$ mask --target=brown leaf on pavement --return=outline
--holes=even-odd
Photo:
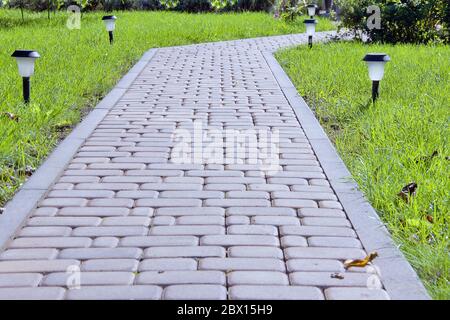
[[[341,280],[344,279],[344,275],[340,273],[337,272],[332,274],[331,273],[330,277],[333,278]]]
[[[378,255],[378,253],[374,251],[369,254],[363,259],[354,259],[346,260],[344,263],[344,268],[347,269],[351,267],[363,267],[367,266],[367,264],[371,263]]]

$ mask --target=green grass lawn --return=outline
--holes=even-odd
[[[378,45],[364,45],[352,42],[317,45],[310,50],[304,46],[279,52],[277,57],[326,130],[360,187],[390,230],[399,246],[414,267],[434,298],[439,299],[450,299],[449,216],[450,164],[449,133],[450,105],[450,46]],[[371,103],[371,84],[363,58],[368,52],[386,52],[393,60],[387,64],[385,76],[380,85],[380,99],[374,107]],[[414,181],[418,184],[417,192],[407,203],[397,195],[404,185]]]
[[[145,51],[153,47],[158,47],[262,36],[304,32],[304,26],[301,17],[293,23],[288,24],[263,13],[217,14],[187,14],[167,12],[114,12],[118,19],[115,34],[115,44],[110,46],[105,28],[101,20],[102,12],[84,14],[81,23],[81,30],[70,30],[66,27],[67,13],[52,14],[51,19],[47,20],[47,13],[25,13],[25,21],[21,20],[20,11],[0,9],[0,71],[0,162],[0,207],[10,198],[33,168],[37,167],[71,126],[79,121],[81,113],[94,105],[138,59]],[[10,56],[15,49],[35,49],[42,55],[36,64],[36,72],[32,80],[32,103],[26,107],[22,102],[21,80],[18,74],[16,62]],[[318,26],[319,30],[333,29],[333,25],[327,20],[321,20]]]

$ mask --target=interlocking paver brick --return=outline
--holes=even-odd
[[[241,285],[231,287],[229,291],[230,299],[235,300],[323,300],[324,298],[320,289],[316,287],[300,286],[277,286]]]
[[[146,235],[148,232],[148,228],[141,226],[101,226],[97,227],[78,227],[73,230],[72,235],[75,236],[86,236],[90,237],[109,236],[117,236],[117,237]]]
[[[147,217],[141,217],[137,216],[131,217],[132,216],[128,216],[126,217],[108,217],[103,219],[101,225],[104,226],[149,226],[151,221],[151,219]]]
[[[49,198],[85,198],[89,199],[96,198],[111,198],[115,195],[113,191],[105,190],[52,190],[48,195]]]
[[[171,226],[155,226],[151,228],[149,234],[152,235],[192,235],[196,236],[209,235],[216,235],[225,233],[224,227],[214,225],[210,226],[198,225],[175,225]]]
[[[123,216],[128,215],[130,211],[128,208],[118,207],[64,207],[58,211],[58,216],[94,216],[98,217],[117,216]]]
[[[236,215],[257,216],[261,215],[278,216],[296,216],[295,210],[291,208],[267,207],[254,208],[250,207],[232,207],[227,209],[226,214],[229,215]]]
[[[338,259],[342,260],[353,259],[360,259],[365,258],[366,254],[363,250],[359,249],[351,248],[337,248],[315,247],[292,247],[285,249],[285,257],[289,259],[295,258],[330,259]]]
[[[221,225],[221,226],[225,225],[225,218],[220,216],[182,216],[177,218],[175,223],[179,225]]]
[[[135,199],[148,198],[155,198],[159,195],[157,191],[150,191],[134,190],[132,191],[121,191],[117,192],[116,197],[119,198]]]
[[[291,283],[295,285],[315,286],[326,287],[336,286],[355,287],[367,287],[370,283],[369,277],[377,277],[376,275],[365,273],[340,273],[340,277],[333,276],[333,273],[327,272],[292,272],[289,276]]]
[[[62,249],[59,255],[59,258],[66,259],[76,259],[85,260],[89,259],[118,258],[127,258],[138,259],[142,254],[142,250],[137,248],[86,248],[80,249]]]
[[[37,287],[40,282],[42,278],[42,274],[36,273],[18,273],[16,274],[10,273],[8,274],[0,274],[0,288],[23,287]]]
[[[84,226],[97,226],[101,223],[102,219],[97,217],[34,217],[28,220],[28,226],[67,226],[73,227]]]
[[[154,212],[154,209],[152,208],[144,207],[141,207],[137,208],[130,209],[129,216],[144,216],[149,217],[153,216]]]
[[[332,193],[314,192],[295,192],[275,191],[277,192],[272,192],[272,197],[275,199],[301,199],[322,200],[336,200],[336,196]]]
[[[230,286],[239,285],[288,285],[289,281],[287,275],[281,272],[255,271],[234,271],[227,274],[227,281]]]
[[[270,196],[268,192],[260,191],[230,191],[226,193],[226,197],[229,198],[234,198],[253,199],[251,198],[260,199],[270,199]]]
[[[234,234],[229,234],[225,235],[209,235],[201,237],[200,242],[201,245],[208,245],[231,246],[240,245],[247,246],[252,245],[275,246],[279,246],[279,241],[278,237],[269,235],[251,234],[240,235]],[[241,227],[239,226],[234,226],[234,228]],[[242,227],[251,227],[249,226],[242,226]]]
[[[165,208],[158,208],[155,215],[159,216],[163,215],[166,216],[187,216],[192,215],[196,216],[201,215],[206,215],[225,216],[225,208],[213,207],[167,207]]]
[[[41,206],[54,207],[75,206],[84,206],[88,203],[87,199],[81,198],[50,198],[43,200],[40,204]]]
[[[323,236],[352,237],[356,237],[356,234],[353,229],[342,227],[332,227],[310,226],[280,226],[280,235],[289,235],[312,236]]]
[[[45,217],[50,216],[55,216],[58,211],[58,209],[53,207],[40,207],[33,211],[32,216],[41,216]]]
[[[354,238],[348,237],[322,237],[314,236],[308,238],[308,242],[309,246],[316,247],[331,247],[352,248],[362,248],[361,242],[358,240]]]
[[[143,247],[143,248],[147,247],[158,246],[196,246],[199,241],[198,237],[192,236],[149,236],[141,237],[131,236],[129,237],[125,237],[121,239],[119,246],[124,247]]]
[[[278,230],[277,228],[273,226],[263,225],[236,225],[232,226],[227,227],[227,234],[231,235],[233,234],[250,235],[254,234],[255,235],[261,234],[262,235],[270,235],[274,236],[278,235]]]
[[[67,295],[67,299],[72,300],[160,300],[162,293],[162,287],[147,285],[119,286],[111,286],[85,286],[78,289],[68,290]]]
[[[94,199],[90,201],[89,202],[89,206],[94,207],[121,207],[132,208],[135,202],[131,199],[121,198],[119,199]]]
[[[136,281],[137,284],[152,284],[163,285],[186,284],[215,284],[224,285],[226,281],[225,273],[217,271],[187,271],[177,270],[179,271],[149,272],[142,272],[137,276]]]
[[[324,201],[319,201],[319,207],[324,208],[341,209],[341,210],[343,209],[341,204],[337,201],[323,200]]]
[[[204,199],[219,199],[224,198],[224,193],[219,191],[163,191],[159,193],[159,197],[162,198],[171,198],[169,199],[175,198],[179,198],[177,199],[183,198]]]
[[[81,263],[77,260],[65,259],[58,259],[56,260],[24,260],[4,261],[0,261],[0,273],[17,273],[22,272],[26,273],[35,272],[51,272],[66,271],[68,267],[77,266]]]
[[[315,201],[311,200],[307,200],[287,199],[275,199],[272,201],[274,206],[280,207],[299,208],[305,208],[309,207],[310,208],[314,208],[318,207],[317,203]]]
[[[226,225],[230,226],[235,225],[246,225],[250,224],[250,218],[245,216],[229,216],[225,218]]]
[[[229,257],[243,258],[268,258],[283,259],[284,255],[283,256],[283,251],[279,248],[275,247],[261,246],[234,246],[228,248],[228,253]]]
[[[336,209],[318,208],[300,208],[302,209],[298,209],[298,213],[299,217],[329,217],[344,218],[346,217],[345,213],[341,210]]]
[[[81,271],[86,271],[90,272],[95,271],[99,272],[100,271],[125,271],[136,272],[138,268],[139,261],[134,259],[91,259],[83,262],[81,266]]]
[[[184,299],[189,300],[226,300],[227,296],[227,291],[226,287],[219,285],[173,285],[165,288],[163,294],[163,300],[180,300]]]
[[[64,298],[65,292],[64,288],[52,287],[38,287],[34,288],[0,288],[0,300],[59,300]]]
[[[87,237],[22,237],[14,240],[9,244],[9,248],[69,248],[88,247],[92,244],[92,239]]]
[[[255,199],[252,198],[248,199],[208,199],[204,201],[204,206],[223,207],[227,208],[230,207],[269,207],[270,205],[270,201],[263,199]]]
[[[53,248],[35,249],[27,248],[25,249],[8,249],[0,253],[0,260],[38,260],[53,259],[57,257],[58,251],[57,249]]]
[[[21,237],[47,237],[56,236],[54,237],[63,236],[68,236],[72,233],[72,228],[68,227],[25,227],[19,232],[18,236]]]
[[[282,236],[280,240],[281,245],[283,248],[288,247],[304,247],[308,246],[308,243],[305,237],[299,236]]]
[[[166,199],[149,199],[145,198],[147,199],[140,199],[136,200],[136,206],[151,207],[157,208],[162,207],[199,207],[202,205],[202,201],[199,199],[172,199],[174,198]]]
[[[238,270],[273,271],[278,271],[285,272],[285,265],[282,260],[266,258],[204,258],[199,261],[199,270],[222,270],[226,271],[233,270]]]
[[[107,271],[95,272],[89,272],[81,271],[80,274],[80,286],[91,285],[130,285],[133,283],[135,275],[131,272],[111,272]],[[42,286],[66,286],[70,287],[71,281],[72,273],[68,272],[62,273],[51,273],[45,276],[42,282]]]
[[[115,237],[96,237],[93,241],[91,247],[98,248],[112,248],[117,247],[117,246],[119,242],[119,238]]]
[[[306,218],[302,218],[302,225],[309,226],[321,226],[340,227],[351,227],[350,223],[347,219],[343,218],[339,218],[319,217],[304,217]]]
[[[233,183],[228,184],[216,183],[208,183],[204,186],[204,190],[217,191],[225,191],[223,192],[230,191],[242,191],[246,190],[246,188],[245,184]]]
[[[302,271],[322,271],[339,272],[344,271],[344,267],[342,263],[338,260],[324,259],[291,259],[287,261],[287,268],[289,272]]]
[[[154,258],[142,260],[139,266],[139,271],[166,271],[197,270],[197,262],[195,259],[185,258]]]
[[[367,288],[341,288],[337,287],[337,288],[332,287],[327,289],[324,291],[326,299],[331,300],[389,300],[389,297],[386,291],[381,289]]]
[[[191,258],[198,257],[196,258],[207,257],[225,257],[226,253],[225,248],[217,246],[187,246],[179,247],[173,246],[171,247],[153,247],[149,248],[144,251],[144,258]]]
[[[251,218],[251,223],[261,225],[271,225],[275,226],[290,225],[300,225],[300,223],[299,219],[295,217],[283,216],[256,216]]]

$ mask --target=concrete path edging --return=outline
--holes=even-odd
[[[375,263],[379,267],[385,288],[391,298],[397,300],[414,300],[431,299],[414,270],[394,243],[389,232],[374,209],[359,190],[357,185],[323,129],[311,110],[271,52],[262,52],[264,57],[281,89],[292,107],[328,179],[364,247],[369,252],[376,251],[380,254]]]
[[[51,185],[56,181],[79,148],[88,137],[107,114],[110,109],[115,105],[153,57],[156,53],[158,49],[149,49],[139,60],[121,79],[116,85],[96,106],[53,151],[37,170],[23,185],[15,195],[6,205],[4,212],[0,216],[0,251],[4,249],[13,236],[17,229],[19,229],[26,220],[28,216],[47,192]]]

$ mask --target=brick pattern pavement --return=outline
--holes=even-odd
[[[354,298],[388,299],[387,293],[381,289],[368,289],[368,281],[379,281],[378,276],[360,269],[342,271],[344,259],[365,257],[365,252],[331,187],[291,107],[285,98],[261,53],[306,41],[305,35],[291,35],[166,48],[160,49],[133,84],[85,142],[62,175],[0,255],[0,298],[79,299],[331,299]],[[233,162],[211,163],[207,161],[184,164],[173,163],[174,132],[178,129],[192,131],[194,120],[201,120],[205,127],[219,129],[279,129],[279,162],[274,173],[263,171],[260,165],[246,163],[247,155]],[[67,289],[73,282],[74,270],[81,270],[81,289]],[[337,272],[344,274],[343,280],[333,276]]]

